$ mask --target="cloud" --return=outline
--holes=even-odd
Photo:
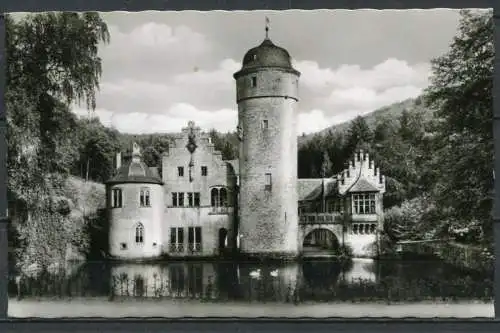
[[[319,130],[329,126],[351,120],[359,115],[363,115],[385,106],[419,96],[428,84],[430,73],[430,66],[426,63],[410,65],[405,61],[390,58],[385,61],[370,68],[364,69],[357,65],[341,65],[337,69],[321,68],[316,61],[296,61],[295,66],[302,73],[301,80],[301,99],[306,102],[305,106],[301,105],[302,114],[300,123],[304,128],[303,132],[307,133]],[[318,125],[313,125],[314,121],[318,122]]]
[[[167,133],[178,132],[187,125],[188,121],[192,120],[205,131],[214,128],[224,132],[232,131],[236,128],[237,118],[237,111],[229,109],[213,110],[215,111],[200,110],[191,105],[183,103],[178,103],[169,108],[163,113],[154,114],[146,112],[131,112],[124,114],[105,109],[99,108],[94,111],[93,116],[98,117],[103,125],[114,128],[121,132],[134,134],[147,133]],[[87,110],[76,107],[72,111],[80,117],[88,117],[89,113]]]
[[[175,74],[199,66],[204,67],[207,63],[207,55],[213,51],[213,43],[203,34],[183,25],[172,26],[161,23],[149,22],[137,26],[129,31],[123,31],[118,26],[112,25],[108,26],[111,38],[110,43],[105,45],[100,45],[99,54],[103,60],[103,80],[107,81],[118,80],[123,78],[161,82]]]
[[[218,69],[211,71],[196,69],[192,72],[184,73],[174,76],[173,81],[177,84],[189,85],[190,86],[194,85],[198,86],[202,85],[207,87],[211,87],[227,89],[234,84],[233,74],[241,68],[241,63],[237,62],[232,59],[226,59],[220,62]]]
[[[343,111],[333,115],[327,116],[323,110],[315,109],[307,112],[300,113],[298,116],[298,126],[297,131],[298,135],[314,133],[325,129],[329,127],[334,124],[339,124],[351,120],[357,116],[361,115],[362,116],[372,111],[350,109]]]
[[[416,97],[422,93],[422,89],[414,86],[397,86],[378,92],[372,89],[357,87],[346,89],[333,90],[330,95],[327,103],[339,109],[353,108],[365,110],[374,110],[384,106],[411,98]]]
[[[195,105],[200,109],[209,110],[216,110],[235,107],[235,84],[232,75],[241,65],[232,59],[225,59],[213,70],[195,69],[187,72],[166,76],[163,82],[154,81],[145,79],[141,80],[126,77],[120,80],[106,81],[101,84],[100,91],[97,97],[98,106],[105,109],[113,110],[118,113],[142,112],[153,113],[163,113],[165,109],[180,103]]]
[[[321,68],[317,62],[308,60],[301,61],[297,61],[293,64],[298,70],[302,72],[301,81],[302,84],[312,89],[330,89],[360,87],[376,90],[382,90],[402,85],[414,85],[418,87],[424,87],[428,85],[428,79],[430,72],[430,66],[427,64],[417,64],[411,67],[406,61],[390,58],[385,61],[369,69],[363,69],[358,65],[341,65],[336,70],[329,68]]]
[[[101,48],[104,72],[100,92],[97,97],[98,114],[102,121],[111,124],[121,131],[137,133],[141,131],[152,132],[179,131],[190,119],[207,129],[213,127],[221,131],[235,130],[236,118],[235,84],[232,74],[241,68],[241,63],[228,56],[221,57],[220,44],[210,39],[208,35],[187,26],[150,22],[141,24],[127,31],[110,24],[111,44]],[[302,74],[300,80],[299,133],[310,133],[372,111],[383,106],[418,96],[428,84],[430,66],[426,63],[411,64],[403,60],[389,57],[385,61],[367,68],[354,64],[330,65],[313,60],[294,61],[294,65]]]

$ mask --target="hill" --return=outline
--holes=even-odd
[[[433,112],[425,107],[421,97],[417,98],[409,99],[383,107],[365,115],[362,117],[370,128],[374,128],[377,122],[384,119],[395,119],[399,118],[404,110],[407,110],[411,112],[420,112],[424,114],[425,118],[430,118]],[[299,137],[299,145],[307,142],[316,135],[322,135],[332,131],[333,133],[338,132],[345,132],[350,127],[351,120],[331,126],[320,131]]]

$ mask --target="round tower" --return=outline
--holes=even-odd
[[[158,257],[162,254],[161,224],[163,215],[164,199],[163,183],[153,168],[149,168],[141,159],[140,148],[134,142],[130,161],[121,166],[121,154],[117,159],[117,172],[115,176],[106,182],[107,194],[107,206],[109,214],[109,254],[113,257],[121,259],[142,259]]]
[[[297,176],[297,138],[296,127],[299,72],[292,67],[291,58],[286,50],[275,45],[268,37],[268,29],[266,26],[266,37],[260,45],[249,50],[244,56],[241,70],[233,74],[236,81],[238,110],[238,129],[240,140],[239,163],[240,167],[239,220],[240,249],[242,253],[252,256],[277,257],[294,257],[298,255],[298,215]]]

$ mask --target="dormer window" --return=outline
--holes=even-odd
[[[257,79],[255,76],[251,78],[251,85],[252,87],[256,87],[257,85]]]

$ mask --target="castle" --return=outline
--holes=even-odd
[[[158,167],[149,167],[142,161],[140,147],[134,143],[130,158],[122,166],[122,155],[118,154],[116,162],[116,174],[106,183],[110,223],[109,250],[111,256],[121,259],[143,259],[163,257],[214,257],[236,252],[249,256],[287,258],[332,253],[345,243],[351,247],[355,256],[372,257],[377,254],[379,232],[383,226],[383,211],[382,200],[385,189],[385,180],[368,155],[360,151],[354,156],[347,169],[333,178],[317,179],[297,179],[297,122],[298,90],[300,73],[292,67],[291,58],[286,50],[275,45],[268,37],[266,28],[266,37],[260,45],[249,50],[243,58],[242,68],[235,74],[238,114],[239,158],[235,160],[223,160],[220,152],[215,150],[209,136],[192,122],[174,139]]]

